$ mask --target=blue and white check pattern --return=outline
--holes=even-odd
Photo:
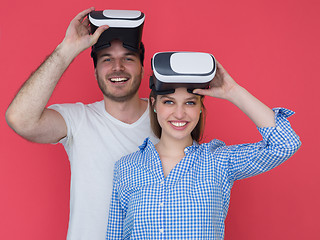
[[[166,178],[164,178],[160,159],[152,142],[148,139],[140,146],[140,150],[121,159],[116,163],[114,177],[114,186],[109,216],[106,239],[224,239],[224,222],[228,211],[231,189],[234,181],[256,175],[267,171],[279,165],[295,153],[301,145],[299,138],[292,129],[286,118],[294,114],[290,110],[278,108],[274,110],[276,114],[276,127],[264,128],[258,128],[263,137],[262,141],[256,143],[227,146],[219,140],[212,140],[211,142],[199,145],[195,143],[185,149],[186,156],[179,162]]]

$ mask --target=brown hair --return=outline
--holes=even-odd
[[[162,129],[159,123],[157,118],[157,114],[154,111],[154,104],[156,103],[157,95],[158,95],[153,89],[150,93],[149,97],[149,101],[150,111],[149,110],[151,128],[154,134],[159,138],[161,138],[161,133]],[[204,127],[205,123],[206,110],[204,105],[203,102],[204,96],[201,96],[201,111],[199,120],[197,124],[191,133],[191,135],[192,139],[198,142],[202,141]],[[155,101],[153,105],[152,103],[152,99],[153,97]]]
[[[140,48],[137,52],[139,53],[139,58],[142,66],[144,66],[145,50],[144,44],[141,42],[140,44]],[[92,60],[93,58],[94,68],[96,68],[97,64],[97,53],[93,51],[91,53]]]

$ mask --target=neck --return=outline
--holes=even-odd
[[[159,143],[156,146],[156,148],[160,156],[162,156],[161,155],[174,157],[175,156],[184,156],[184,149],[187,147],[192,145],[193,143],[191,136],[185,139],[179,140],[170,138],[165,136],[161,136]]]
[[[120,121],[124,122],[125,123],[131,124],[135,122],[140,118],[147,108],[148,106],[148,102],[140,99],[137,93],[134,97],[129,100],[122,102],[118,102],[110,99],[105,96],[104,95],[105,110],[112,116]]]

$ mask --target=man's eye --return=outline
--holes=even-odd
[[[135,59],[131,58],[125,58],[126,61],[133,61]]]
[[[102,60],[105,62],[110,62],[112,60],[110,58],[106,58]]]

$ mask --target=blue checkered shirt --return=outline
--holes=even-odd
[[[224,239],[224,222],[228,211],[231,189],[234,181],[256,175],[267,171],[279,165],[295,153],[301,145],[299,138],[292,129],[287,119],[293,112],[286,109],[278,108],[274,109],[276,116],[276,127],[258,128],[263,137],[262,141],[256,143],[227,146],[219,140],[214,140],[200,145],[195,143],[185,149],[185,156],[165,178],[162,169],[162,165],[158,154],[152,142],[148,139],[140,146],[140,150],[121,159],[115,165],[113,194],[111,202],[106,239]]]

